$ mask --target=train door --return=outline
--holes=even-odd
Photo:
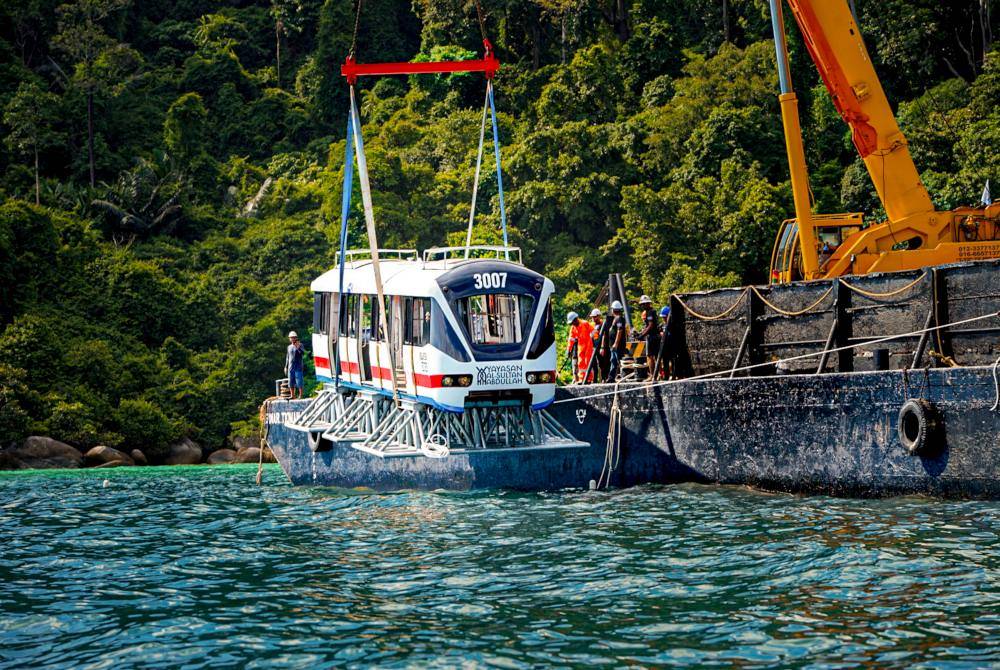
[[[391,308],[389,314],[389,344],[391,348],[395,379],[397,388],[406,389],[406,378],[403,353],[403,308],[404,301],[401,296],[390,296]]]
[[[370,352],[372,336],[374,329],[374,319],[376,315],[373,309],[374,297],[363,293],[359,296],[360,304],[360,330],[358,340],[361,381],[372,381]]]

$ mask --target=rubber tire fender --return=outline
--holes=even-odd
[[[937,456],[944,448],[944,423],[940,412],[933,403],[927,399],[907,399],[900,409],[897,422],[897,430],[900,443],[911,455],[930,457]]]

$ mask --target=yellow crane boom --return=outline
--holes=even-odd
[[[880,271],[894,271],[966,260],[1000,257],[1000,207],[961,208],[948,212],[937,212],[918,172],[871,61],[860,32],[846,0],[787,0],[809,53],[841,117],[849,125],[855,147],[864,162],[886,213],[886,221],[864,228],[859,214],[821,216],[812,213],[809,199],[808,178],[796,99],[791,87],[785,42],[781,0],[769,0],[778,61],[782,116],[797,219],[785,223],[779,234],[772,260],[772,282],[823,278]]]

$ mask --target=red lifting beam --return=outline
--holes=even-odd
[[[500,67],[500,63],[493,54],[492,46],[488,40],[484,40],[485,53],[483,58],[478,60],[425,62],[357,64],[352,57],[348,56],[341,68],[342,75],[346,77],[349,84],[355,84],[359,76],[404,75],[467,72],[484,72],[487,79],[492,79]]]

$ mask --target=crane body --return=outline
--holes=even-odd
[[[787,0],[809,53],[840,116],[850,127],[854,144],[867,169],[886,214],[886,220],[866,227],[861,213],[822,215],[812,213],[797,101],[791,87],[785,44],[781,0],[770,0],[781,88],[780,103],[794,199],[796,218],[785,222],[779,231],[772,256],[772,282],[817,279],[882,271],[896,271],[954,262],[1000,257],[1000,205],[958,208],[951,211],[937,211],[921,179],[846,0]]]

